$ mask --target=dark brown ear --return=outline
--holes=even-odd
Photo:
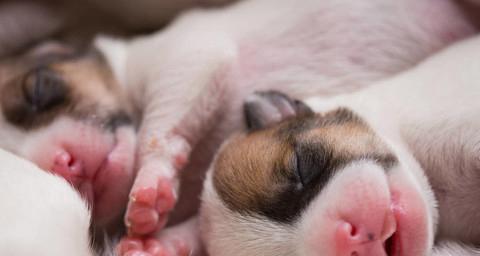
[[[249,130],[253,131],[261,129],[282,121],[287,118],[299,115],[309,115],[314,113],[306,104],[299,100],[293,99],[283,93],[276,91],[264,91],[262,92],[256,92],[248,97],[246,99],[244,103],[244,111],[246,123]]]

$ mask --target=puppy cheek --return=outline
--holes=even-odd
[[[437,219],[435,209],[430,209],[428,202],[434,200],[433,198],[429,198],[429,194],[421,190],[418,184],[407,171],[399,167],[393,169],[389,179],[390,185],[392,192],[392,200],[396,201],[397,205],[402,208],[402,216],[398,217],[402,221],[401,225],[404,230],[404,239],[403,244],[408,247],[413,247],[416,255],[423,255],[427,254],[428,249],[433,246],[435,223]]]
[[[327,216],[318,215],[316,216],[310,215],[306,215],[303,220],[304,223],[301,230],[300,235],[300,241],[298,249],[298,255],[335,255],[335,246],[334,248],[335,241],[334,237],[336,225],[332,225],[333,220],[329,220]]]

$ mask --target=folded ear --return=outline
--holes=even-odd
[[[46,41],[37,45],[31,49],[27,52],[27,56],[34,58],[45,58],[49,56],[55,55],[56,56],[68,56],[73,55],[77,52],[76,51],[73,47],[65,43],[60,42],[56,41]]]
[[[244,113],[247,126],[250,131],[261,129],[282,121],[287,118],[299,115],[309,115],[314,113],[306,104],[299,100],[293,99],[283,93],[276,91],[263,91],[261,92],[257,92],[247,97],[244,103]]]

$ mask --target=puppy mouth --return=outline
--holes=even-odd
[[[399,203],[399,197],[397,193],[391,192],[390,199],[391,200],[390,205],[390,210],[389,217],[394,227],[386,234],[388,238],[384,241],[383,245],[385,252],[387,256],[402,256],[401,249],[402,248],[401,241],[401,232],[402,226],[399,220],[399,215],[403,210]]]
[[[410,210],[411,205],[407,205],[408,201],[404,198],[401,197],[399,193],[393,192],[391,194],[391,211],[396,224],[396,228],[388,238],[384,241],[384,249],[387,256],[396,256],[415,255],[420,245],[415,240],[415,235],[418,235],[420,239],[422,235],[420,231],[423,228],[417,223],[412,223],[412,216],[414,219],[414,214]]]
[[[384,242],[384,248],[387,256],[401,256],[401,241],[398,229]]]
[[[92,187],[94,195],[94,215],[100,225],[109,222],[108,218],[115,218],[115,215],[120,214],[128,198],[128,193],[132,185],[134,176],[134,159],[136,147],[134,129],[124,128],[119,128],[115,133],[115,144],[112,149],[107,155],[99,169],[92,180]]]
[[[401,237],[402,231],[402,226],[400,222],[398,217],[402,210],[397,200],[397,196],[392,196],[391,200],[390,211],[390,220],[393,228],[386,234],[387,238],[383,243],[383,247],[385,252],[385,255],[390,256],[403,256],[402,249],[402,235]]]
[[[133,158],[135,146],[133,144],[129,139],[127,135],[125,135],[126,131],[117,130],[115,134],[115,143],[108,154],[105,157],[102,163],[90,181],[94,185],[95,198],[97,202],[103,192],[108,189],[108,185],[109,181],[111,175],[117,174],[111,172],[119,172],[124,171],[129,173],[133,167]]]
[[[56,155],[53,171],[63,177],[73,186],[74,186],[90,206],[94,206],[99,192],[97,183],[97,179],[101,173],[105,171],[108,161],[109,156],[115,149],[116,145],[114,145],[110,151],[100,155],[95,156],[96,160],[92,160],[94,157],[90,157],[82,151],[76,151],[74,150],[70,151],[62,149]],[[101,161],[98,160],[101,156]],[[87,153],[89,150],[85,150]]]
[[[91,207],[95,208],[97,203],[101,199],[104,192],[108,190],[110,185],[109,176],[116,176],[123,172],[130,173],[133,166],[134,145],[129,140],[122,130],[128,128],[119,128],[113,134],[97,136],[98,143],[73,143],[63,147],[56,153],[52,169],[53,172],[65,178],[68,182],[74,186]]]

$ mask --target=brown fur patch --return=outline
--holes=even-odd
[[[224,200],[235,209],[249,209],[258,207],[260,201],[273,195],[277,189],[281,190],[280,183],[285,173],[281,173],[282,169],[277,169],[278,167],[289,164],[289,157],[292,153],[290,148],[285,145],[281,145],[282,141],[276,140],[271,131],[261,131],[248,136],[242,135],[233,138],[229,143],[219,154],[215,163],[215,167],[214,184]]]
[[[8,121],[20,128],[27,130],[34,129],[46,125],[59,116],[68,116],[105,126],[116,125],[128,120],[132,112],[130,104],[101,55],[94,51],[90,51],[82,54],[68,54],[64,56],[32,56],[28,54],[4,61],[0,66],[0,74],[4,75],[0,83],[0,104],[3,114]],[[51,95],[55,96],[56,101],[46,107],[40,108],[32,103],[31,96],[38,89],[44,92],[40,96]],[[56,84],[48,87],[36,88],[39,79],[44,79],[39,75],[49,73]],[[57,90],[52,92],[46,90]]]
[[[297,218],[301,212],[328,182],[333,175],[349,162],[365,158],[375,160],[386,169],[395,164],[396,159],[367,125],[350,111],[342,108],[323,115],[319,114],[288,119],[274,127],[233,137],[220,151],[214,164],[213,184],[222,199],[232,210],[244,213],[254,213],[263,215],[277,221],[289,223]]]

